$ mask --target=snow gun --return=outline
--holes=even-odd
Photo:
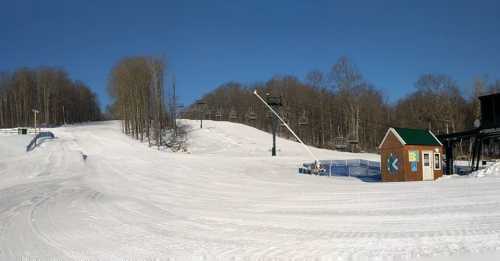
[[[262,97],[258,94],[257,90],[254,90],[253,94],[257,96],[257,97],[282,123],[290,132],[305,149],[310,155],[314,161],[314,163],[309,165],[308,165],[310,169],[308,170],[309,174],[313,174],[317,175],[326,171],[320,167],[320,164],[318,159],[313,153],[308,146],[307,147],[304,143],[298,136],[290,127],[280,116]]]

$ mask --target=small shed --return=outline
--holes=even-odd
[[[443,175],[442,160],[442,144],[430,130],[402,128],[389,128],[379,146],[379,150],[381,157],[381,175],[382,181],[411,181],[434,180]]]

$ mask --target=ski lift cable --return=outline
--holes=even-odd
[[[312,152],[304,143],[295,133],[289,126],[279,115],[257,92],[257,90],[253,90],[255,91],[253,92],[258,98],[260,100],[265,104],[267,108],[271,110],[271,111],[284,125],[294,136],[303,146],[308,152],[313,159],[315,160],[315,164],[319,164],[319,160],[318,159]]]

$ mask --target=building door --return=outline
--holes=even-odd
[[[432,151],[422,151],[422,170],[423,180],[434,180],[434,176],[432,160]]]

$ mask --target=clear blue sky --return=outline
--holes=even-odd
[[[500,1],[348,1],[188,1],[33,1],[2,1],[0,8],[0,71],[11,71],[18,67],[46,65],[65,68],[72,78],[82,80],[98,93],[101,103],[107,104],[106,84],[111,67],[122,57],[137,55],[163,55],[168,59],[170,73],[175,71],[181,102],[188,104],[222,83],[232,80],[248,83],[267,80],[274,74],[292,74],[300,78],[313,69],[327,70],[342,55],[349,56],[369,81],[384,91],[389,100],[393,101],[412,91],[414,83],[419,75],[430,72],[449,74],[468,92],[474,77],[487,74],[492,79],[500,79]]]

